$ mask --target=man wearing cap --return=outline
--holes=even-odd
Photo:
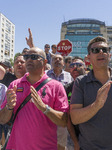
[[[10,61],[3,61],[5,62],[0,62],[0,65],[4,68],[6,72],[8,72],[12,73],[12,67]]]

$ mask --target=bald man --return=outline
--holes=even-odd
[[[65,127],[67,124],[67,117],[66,113],[68,110],[68,105],[67,98],[63,85],[59,82],[55,80],[52,80],[46,84],[37,92],[35,88],[46,79],[49,77],[44,73],[46,62],[47,62],[45,52],[39,48],[33,47],[28,51],[28,54],[24,55],[25,63],[27,72],[23,77],[12,82],[9,87],[7,93],[7,97],[5,101],[1,107],[2,109],[0,112],[0,123],[4,124],[5,123],[9,121],[13,112],[15,113],[20,104],[22,103],[27,96],[31,93],[31,99],[21,110],[18,114],[13,125],[12,131],[6,149],[14,149],[18,150],[23,149],[32,150],[30,149],[37,150],[57,150],[57,125],[59,125]]]

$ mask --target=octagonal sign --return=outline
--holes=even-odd
[[[58,52],[63,56],[68,56],[72,51],[72,44],[69,40],[65,39],[66,40],[62,40],[58,43],[57,48],[57,52]]]

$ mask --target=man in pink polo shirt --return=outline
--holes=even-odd
[[[52,80],[46,84],[37,92],[36,92],[35,88],[48,77],[44,72],[45,66],[47,61],[46,58],[44,51],[38,48],[34,47],[29,50],[28,55],[24,55],[24,59],[26,60],[26,68],[28,73],[26,73],[23,77],[12,82],[9,87],[7,93],[7,97],[4,102],[1,108],[3,109],[0,112],[0,123],[4,124],[5,123],[9,121],[13,112],[15,113],[18,107],[29,94],[31,91],[31,99],[19,112],[13,125],[12,131],[6,149],[20,150],[57,150],[57,125],[64,126],[62,127],[66,126],[67,122],[67,117],[66,113],[68,110],[68,103],[66,93],[61,83],[55,80]]]

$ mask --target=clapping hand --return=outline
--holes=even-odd
[[[12,89],[7,90],[6,94],[7,98],[7,104],[9,109],[13,109],[15,107],[16,103],[16,92],[17,86],[13,86],[15,87]]]
[[[44,104],[42,100],[33,86],[31,86],[31,90],[30,88],[31,92],[32,102],[35,104],[37,108],[43,112],[45,111],[46,107],[46,105]]]

